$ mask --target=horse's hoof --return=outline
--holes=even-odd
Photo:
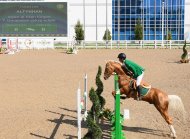
[[[120,96],[121,99],[126,99],[128,97],[124,96]]]

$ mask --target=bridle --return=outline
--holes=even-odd
[[[112,74],[113,76],[114,70],[113,73],[110,69],[110,67],[109,69],[107,63],[106,66],[106,70],[105,71],[107,72],[104,72],[104,78],[108,79]]]

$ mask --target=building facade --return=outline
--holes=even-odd
[[[112,0],[112,39],[115,40],[135,40],[135,27],[138,20],[140,20],[143,29],[143,39],[146,40],[165,40],[168,34],[172,34],[172,40],[184,40],[184,27],[185,21],[184,23],[185,15],[185,0]],[[119,13],[117,12],[120,11]]]
[[[84,26],[85,23],[85,41],[101,41],[103,36],[106,29],[106,23],[108,28],[111,32],[112,40],[135,40],[135,35],[134,31],[137,21],[140,20],[143,27],[143,40],[165,40],[168,34],[172,34],[172,40],[190,40],[190,0],[106,0],[68,0],[69,9],[68,13],[70,18],[69,19],[69,35],[71,39],[74,34],[74,26],[79,19]],[[107,6],[107,17],[106,14],[106,4]],[[118,2],[120,2],[120,6],[118,6]],[[118,15],[118,10],[120,11]]]
[[[108,28],[111,32],[112,28],[112,0],[67,0],[68,2],[68,21],[69,33],[68,31],[69,40],[72,39],[75,34],[74,26],[76,25],[77,21],[81,21],[79,22],[83,25],[83,29],[85,30],[85,41],[101,41],[103,40],[103,36],[105,32],[106,28]]]

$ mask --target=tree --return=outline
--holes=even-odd
[[[142,27],[140,19],[139,18],[135,27],[135,40],[142,40],[143,38],[143,27]]]
[[[88,111],[87,122],[86,120],[87,124],[88,130],[87,134],[82,138],[85,139],[101,139],[102,137],[102,130],[99,125],[99,119],[104,115],[102,115],[105,103],[105,99],[101,96],[101,94],[103,91],[103,83],[100,78],[102,73],[102,69],[99,65],[98,70],[96,77],[96,82],[97,88],[95,91],[93,87],[92,87],[89,94],[89,97],[92,102],[92,106],[89,112]]]
[[[183,55],[182,53],[180,62],[183,63],[189,63],[188,54],[186,47],[186,41],[185,39],[185,43],[183,47]]]
[[[88,131],[84,137],[82,138],[85,139],[101,139],[102,137],[102,131],[100,127],[98,122],[101,110],[101,107],[100,102],[98,98],[98,96],[96,92],[93,87],[90,90],[89,97],[92,102],[93,103],[91,108],[89,112],[88,111],[88,115],[86,121],[88,129]]]
[[[81,40],[84,40],[84,31],[82,27],[82,25],[78,19],[76,26],[75,24],[75,38],[77,42],[77,44],[81,44]]]
[[[172,40],[172,35],[170,30],[166,36],[165,35],[165,40]]]
[[[108,40],[111,40],[111,34],[109,30],[110,29],[106,29],[104,34],[103,39],[105,42],[108,38]]]

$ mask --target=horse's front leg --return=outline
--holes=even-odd
[[[125,92],[124,88],[120,88],[120,96],[121,94],[120,98],[122,99],[126,99],[128,97]]]
[[[120,96],[121,94],[120,98],[122,99],[126,99],[127,98],[127,94],[126,96],[124,89],[122,88],[120,88]],[[116,91],[112,91],[112,94],[115,99],[116,93]],[[124,94],[125,96],[123,96]]]
[[[112,91],[112,94],[115,99],[116,91]]]
[[[112,95],[114,98],[115,100],[116,98],[116,91],[112,91]]]

